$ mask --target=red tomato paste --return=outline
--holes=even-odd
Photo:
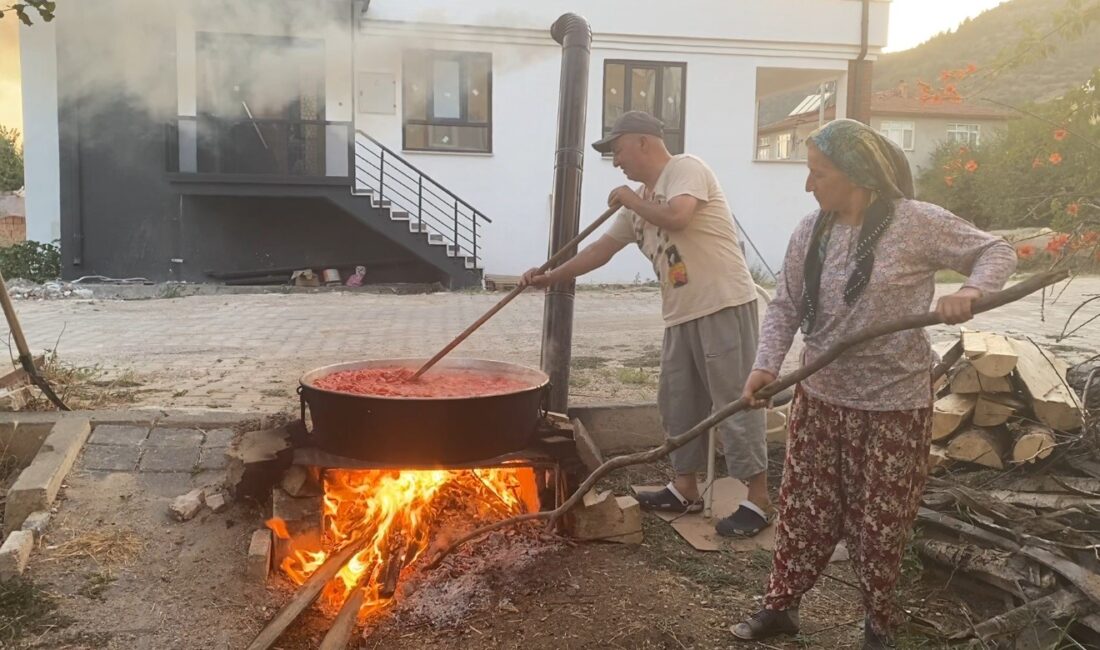
[[[395,397],[456,398],[482,396],[505,393],[527,388],[529,384],[513,377],[495,375],[469,370],[431,369],[416,380],[411,380],[414,369],[395,367],[380,367],[336,372],[317,379],[313,383],[318,388],[340,392],[365,395]]]

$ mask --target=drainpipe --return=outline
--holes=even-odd
[[[551,36],[563,47],[559,94],[559,104],[550,243],[551,254],[575,237],[579,230],[579,225],[591,39],[591,30],[587,20],[570,12],[561,16],[551,27]],[[568,406],[569,375],[573,321],[575,281],[551,285],[545,297],[541,368],[550,376],[551,388],[548,406],[554,412],[565,413]]]
[[[857,58],[849,63],[849,100],[848,117],[870,124],[869,98],[865,103],[864,97],[869,95],[871,91],[869,84],[864,84],[863,70],[871,64],[866,59],[869,47],[869,22],[870,0],[862,0],[861,27],[861,41],[860,52]]]

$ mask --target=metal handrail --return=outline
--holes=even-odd
[[[376,145],[387,153],[400,161],[421,176],[432,183],[437,187],[459,203],[470,209],[476,215],[488,223],[492,223],[492,220],[486,216],[480,211],[470,204],[456,195],[429,175],[383,144],[371,136],[365,133],[361,129],[356,129],[356,134],[364,137]]]
[[[389,200],[391,205],[409,214],[412,220],[443,238],[443,242],[455,249],[454,254],[461,256],[472,256],[476,262],[480,260],[477,226],[479,218],[490,224],[489,218],[400,155],[363,131],[356,129],[351,155],[355,184],[377,193],[379,200]]]

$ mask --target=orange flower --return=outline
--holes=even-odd
[[[978,67],[977,65],[973,63],[969,63],[965,70],[969,74],[973,74],[978,71]]]
[[[1072,216],[1076,217],[1079,213],[1080,206],[1077,202],[1073,202],[1066,206],[1065,211]]]
[[[1095,245],[1100,241],[1100,231],[1090,231],[1083,234],[1081,238],[1082,244],[1086,246]]]
[[[1063,141],[1068,136],[1068,132],[1064,129],[1059,128],[1053,132],[1053,136],[1056,141]]]
[[[979,164],[974,160],[971,160],[967,162],[965,167],[967,171],[971,173],[975,172],[979,168]]]
[[[970,152],[969,148],[965,146],[961,146],[958,152],[959,156],[965,156],[969,154]]]
[[[1049,162],[1053,165],[1059,165],[1063,159],[1062,155],[1058,152],[1052,152],[1048,158]]]
[[[1036,250],[1034,246],[1030,244],[1022,244],[1015,249],[1019,258],[1025,260],[1031,259],[1035,254]]]
[[[953,187],[954,185],[955,178],[952,176],[946,176],[944,179],[945,184],[949,187]]]
[[[1046,251],[1052,254],[1060,254],[1066,246],[1070,238],[1069,234],[1058,234],[1053,236],[1046,246]]]
[[[948,70],[944,70],[939,73],[939,78],[941,82],[947,82],[953,79],[954,75],[952,71]]]
[[[1033,160],[1032,166],[1034,170],[1035,169],[1042,167],[1045,163],[1041,158],[1037,157]]]

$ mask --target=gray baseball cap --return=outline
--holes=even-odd
[[[663,138],[663,122],[649,114],[642,111],[630,111],[623,114],[616,119],[609,134],[591,145],[598,152],[602,154],[610,153],[613,141],[620,136],[626,134],[635,134],[650,135]]]

